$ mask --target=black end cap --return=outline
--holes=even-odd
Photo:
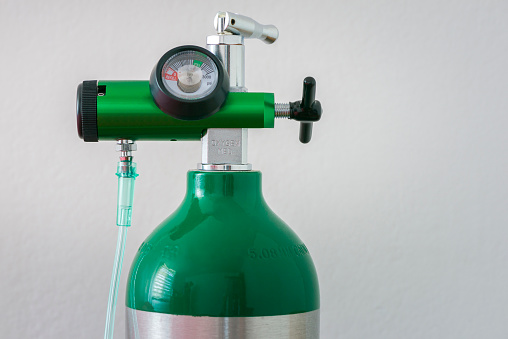
[[[76,105],[77,115],[77,128],[79,137],[86,142],[98,142],[97,113],[97,80],[93,80],[91,81],[83,81],[83,83],[78,85],[77,92],[77,101]]]

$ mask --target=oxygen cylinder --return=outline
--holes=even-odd
[[[253,170],[247,160],[248,128],[273,128],[275,117],[300,121],[300,142],[307,143],[311,140],[313,123],[321,119],[321,103],[315,99],[316,80],[310,76],[304,79],[302,101],[275,103],[273,93],[249,93],[245,86],[244,39],[253,38],[271,44],[278,38],[278,29],[272,25],[262,25],[250,18],[230,12],[219,12],[215,18],[216,35],[207,36],[207,48],[189,45],[173,48],[163,55],[153,69],[149,81],[85,81],[78,86],[77,105],[78,134],[86,142],[116,140],[121,153],[119,166],[118,223],[120,228],[109,299],[105,333],[105,339],[112,339],[119,281],[125,245],[126,228],[131,225],[132,197],[137,172],[131,153],[137,149],[136,140],[202,141],[202,157],[197,169],[187,172],[187,193],[180,207],[156,228],[140,247],[130,270],[126,296],[127,338],[138,339],[319,339],[319,289],[316,271],[307,247],[298,237],[266,204],[261,190],[261,173]]]
[[[187,178],[187,194],[179,208],[156,228],[140,247],[130,270],[126,297],[127,315],[127,338],[217,339],[222,338],[253,339],[303,339],[319,337],[319,290],[316,272],[308,249],[298,237],[267,205],[261,192],[261,172],[219,172],[189,171]]]

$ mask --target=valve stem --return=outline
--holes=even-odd
[[[120,151],[120,161],[125,162],[132,162],[132,151],[136,151],[137,147],[136,143],[132,140],[124,139],[118,139],[117,142],[116,151]]]
[[[217,15],[215,21],[216,29],[218,34],[225,34],[225,29],[227,24],[225,15],[222,13],[217,13]]]
[[[274,107],[275,111],[275,118],[282,119],[289,119],[290,117],[290,103],[275,103]]]

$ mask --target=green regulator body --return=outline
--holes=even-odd
[[[207,128],[274,128],[274,93],[229,93],[226,101],[219,111],[210,117],[199,120],[180,120],[162,112],[156,105],[150,92],[149,81],[98,81],[97,86],[98,95],[95,96],[97,108],[97,140],[116,140],[120,138],[132,140],[172,140],[176,141],[189,140],[200,140]]]
[[[248,128],[273,128],[275,117],[297,120],[301,123],[300,140],[304,143],[310,142],[313,122],[320,120],[322,106],[315,99],[315,79],[305,78],[302,100],[275,105],[273,93],[246,93],[243,76],[244,38],[253,37],[271,44],[278,38],[278,30],[273,25],[262,25],[249,18],[229,12],[219,12],[215,18],[216,35],[207,37],[207,50],[196,46],[177,47],[164,55],[154,68],[149,81],[86,81],[78,86],[78,133],[85,141],[116,140],[121,154],[119,168],[128,173],[133,168],[132,153],[138,140],[201,140],[203,153],[198,169],[187,173],[187,193],[180,207],[158,226],[139,248],[129,273],[126,297],[127,338],[216,339],[319,339],[319,289],[316,271],[308,249],[298,237],[266,204],[261,191],[261,172],[253,171],[246,158]],[[112,338],[116,294],[109,297],[113,316],[109,312],[105,338]],[[128,223],[118,226],[130,226],[131,196],[129,202],[121,206],[124,216],[128,210]],[[112,293],[118,288],[119,272],[112,280]],[[132,196],[135,169],[129,180],[129,191]],[[120,269],[123,252],[117,253],[119,264]]]

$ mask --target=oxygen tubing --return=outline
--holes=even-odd
[[[136,172],[136,163],[129,161],[120,161],[117,168],[118,184],[117,213],[118,237],[109,293],[104,339],[113,339],[115,314],[122,266],[125,249],[127,230],[131,225],[132,208],[134,187],[135,178],[139,175]]]

